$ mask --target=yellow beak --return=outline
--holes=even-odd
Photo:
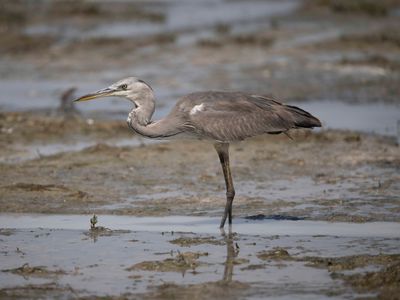
[[[74,102],[77,102],[86,101],[102,97],[111,96],[114,91],[113,89],[107,88],[105,89],[99,90],[99,91],[82,96],[74,100]]]

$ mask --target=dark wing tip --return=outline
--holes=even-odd
[[[285,109],[286,107],[292,114],[295,120],[295,126],[299,127],[308,128],[318,127],[322,127],[320,120],[308,112],[298,107],[289,105],[285,105]]]

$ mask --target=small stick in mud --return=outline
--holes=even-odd
[[[94,230],[96,227],[96,225],[98,221],[97,216],[96,217],[95,213],[91,219],[90,218],[91,230]]]

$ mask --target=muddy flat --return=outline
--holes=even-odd
[[[398,290],[400,230],[399,223],[399,154],[398,147],[392,138],[359,133],[338,131],[322,131],[317,133],[301,132],[295,134],[293,142],[286,137],[262,137],[232,145],[232,164],[237,193],[234,205],[234,223],[231,231],[219,232],[218,225],[224,206],[224,183],[217,157],[211,145],[201,142],[174,142],[146,144],[132,137],[132,145],[104,143],[35,157],[20,152],[19,159],[1,163],[1,172],[5,175],[1,187],[1,298],[83,298],[104,297],[134,299],[194,298],[199,299],[222,298],[298,298],[305,299],[377,297],[390,299]],[[97,225],[90,230],[92,214],[97,214]]]
[[[203,142],[188,142],[181,141],[137,146],[118,146],[102,143],[87,147],[79,151],[67,151],[52,155],[0,165],[2,173],[8,175],[3,179],[0,189],[2,196],[0,201],[3,212],[70,213],[107,213],[142,216],[192,215],[221,216],[225,201],[224,182],[217,156],[211,144]],[[285,136],[266,136],[235,144],[231,146],[232,166],[237,193],[235,200],[235,216],[264,215],[280,215],[312,220],[349,221],[361,222],[370,221],[397,221],[399,208],[398,195],[400,179],[398,171],[400,156],[397,145],[390,138],[350,132],[324,131],[313,134],[307,131],[294,133],[292,140]]]
[[[399,4],[395,1],[207,1],[39,2],[0,4],[0,261],[0,299],[378,299],[400,299],[400,279],[400,67]],[[289,135],[266,135],[231,144],[230,155],[236,194],[233,206],[233,226],[220,232],[218,225],[225,203],[225,183],[217,155],[210,143],[199,141],[169,141],[147,140],[136,135],[127,128],[125,119],[132,108],[128,101],[112,98],[75,105],[71,101],[79,95],[100,89],[124,77],[134,75],[153,86],[157,104],[154,120],[164,116],[182,95],[199,90],[239,90],[261,95],[273,95],[280,101],[301,107],[321,119],[323,127],[317,130],[297,130]]]
[[[97,227],[87,230],[82,229],[89,224],[90,216],[66,215],[43,216],[39,215],[2,215],[1,227],[33,227],[2,230],[2,270],[0,274],[3,297],[11,296],[41,298],[87,296],[116,296],[124,298],[184,298],[207,299],[216,297],[229,298],[299,297],[303,299],[340,298],[352,298],[356,296],[353,289],[359,288],[355,279],[362,281],[367,274],[384,274],[389,277],[381,293],[387,293],[386,286],[395,286],[399,277],[388,270],[393,263],[398,264],[400,257],[398,251],[400,224],[387,222],[359,224],[297,221],[251,221],[238,219],[234,227],[236,231],[218,232],[218,218],[191,217],[147,218],[112,216],[98,216],[98,221],[113,228]],[[343,280],[348,280],[348,284],[343,284]]]

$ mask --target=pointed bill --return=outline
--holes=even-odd
[[[102,97],[110,96],[115,91],[114,89],[107,88],[88,94],[80,97],[74,100],[74,102],[77,102],[86,101]]]

